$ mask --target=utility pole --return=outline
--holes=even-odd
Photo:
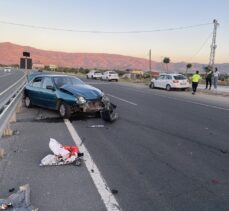
[[[149,69],[151,75],[151,48],[149,51]]]
[[[213,33],[212,43],[210,47],[211,47],[210,57],[209,62],[209,67],[213,68],[211,69],[214,70],[215,58],[215,51],[217,46],[216,43],[216,38],[217,28],[219,25],[219,24],[215,18],[213,21],[214,26]]]
[[[149,51],[149,68],[150,80],[152,79],[151,65],[151,48]]]

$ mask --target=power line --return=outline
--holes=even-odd
[[[85,33],[104,34],[129,34],[146,33],[163,32],[168,31],[172,31],[183,30],[187,29],[200,27],[210,25],[212,25],[212,23],[206,23],[194,25],[184,26],[169,28],[160,29],[148,30],[142,30],[124,31],[107,31],[89,30],[84,30],[68,29],[62,28],[48,27],[44,26],[30,25],[18,23],[4,21],[0,21],[1,24],[13,25],[16,26],[30,28],[40,29],[56,31],[74,32],[81,33]]]
[[[199,53],[207,43],[212,35],[212,33],[210,33],[207,38],[206,38],[201,46],[192,57],[191,56],[189,60],[188,58],[188,61],[192,61],[193,58],[199,54]]]

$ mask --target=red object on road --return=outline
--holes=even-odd
[[[76,154],[80,151],[79,150],[77,146],[64,146],[62,147],[70,152],[70,156],[68,157],[70,157],[74,155],[78,155]]]

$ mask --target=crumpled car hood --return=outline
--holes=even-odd
[[[65,85],[61,87],[60,90],[65,91],[72,93],[75,97],[82,96],[87,100],[94,100],[100,98],[104,95],[103,92],[96,88],[92,86],[88,85]]]

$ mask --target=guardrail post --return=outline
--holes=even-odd
[[[12,115],[8,124],[7,123],[7,127],[4,129],[3,136],[11,136],[15,133],[14,132],[11,128],[11,123],[16,123],[16,113],[19,113],[21,111],[22,101],[20,100],[16,107],[16,110]]]
[[[4,158],[6,155],[6,153],[4,149],[2,148],[0,148],[0,160]]]
[[[4,129],[3,136],[12,136],[13,135],[13,131],[10,127],[10,123],[8,123],[6,128]]]

